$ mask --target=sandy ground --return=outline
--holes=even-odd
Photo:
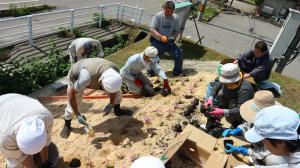
[[[94,168],[110,167],[121,168],[125,168],[129,167],[133,160],[141,156],[150,155],[160,157],[163,152],[167,149],[168,145],[177,135],[173,130],[174,125],[183,119],[182,113],[185,108],[191,101],[191,99],[186,99],[185,95],[190,95],[202,98],[206,91],[207,83],[215,78],[215,73],[203,71],[188,71],[187,76],[181,77],[169,78],[172,90],[172,94],[166,97],[162,97],[158,92],[154,97],[149,98],[129,99],[123,99],[121,107],[133,110],[135,114],[131,117],[117,117],[112,113],[105,116],[102,110],[108,102],[108,99],[100,100],[84,100],[80,108],[80,112],[86,116],[88,122],[94,126],[95,137],[90,137],[83,132],[83,126],[79,125],[75,119],[72,123],[73,131],[68,139],[62,139],[59,135],[64,123],[63,118],[64,109],[66,105],[66,101],[41,101],[55,116],[52,134],[52,140],[58,146],[61,158],[59,167],[65,167],[73,159],[78,159],[82,162],[80,167]],[[0,162],[2,166],[4,165],[4,157],[0,154]],[[200,113],[198,107],[195,113]],[[152,78],[153,81],[158,78]],[[94,95],[99,93],[95,91]]]

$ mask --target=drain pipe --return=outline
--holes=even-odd
[[[207,1],[209,0],[202,0],[202,2],[199,8],[198,17],[197,19],[200,23],[202,19],[204,14],[205,8],[207,4]]]

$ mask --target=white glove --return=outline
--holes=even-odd
[[[233,168],[255,168],[255,166],[244,165],[240,165],[235,167]]]
[[[107,104],[103,111],[105,113],[110,113],[114,106],[115,105],[113,105],[109,103],[108,106]]]

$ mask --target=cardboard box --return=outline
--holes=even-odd
[[[183,131],[183,132],[174,139],[172,143],[165,152],[160,159],[165,163],[163,164],[167,164],[171,161],[175,155],[183,156],[189,159],[198,165],[198,167],[213,168],[218,168],[233,167],[241,164],[240,160],[244,159],[243,157],[237,159],[231,155],[226,154],[223,147],[220,142],[221,140],[223,144],[223,139],[218,140],[210,135],[195,127],[189,124]]]

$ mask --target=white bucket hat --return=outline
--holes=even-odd
[[[143,156],[145,157],[141,157],[134,161],[130,167],[131,168],[165,168],[165,167],[161,160],[155,157],[151,156]]]
[[[154,62],[159,62],[160,58],[159,60],[158,53],[158,51],[155,47],[151,46],[150,46],[146,48],[144,52],[144,56],[145,55],[150,58],[151,61]]]
[[[221,75],[219,79],[220,81],[221,82],[226,84],[227,83],[233,83],[239,81],[241,79],[240,70],[237,64],[229,63],[226,64],[221,67]]]
[[[40,119],[35,117],[27,117],[22,120],[16,135],[16,138],[17,144],[20,150],[24,153],[29,155],[33,155],[40,152],[45,146],[47,141],[47,134],[46,134],[44,122]]]
[[[256,143],[266,138],[284,140],[298,140],[299,136],[297,131],[299,126],[300,120],[298,114],[294,111],[286,107],[276,105],[268,107],[267,107],[263,109],[257,113],[254,125],[254,127],[249,130],[245,133],[245,136],[246,140],[252,143]]]
[[[111,68],[110,68],[105,71],[104,72],[100,78],[99,81],[102,81],[102,83],[104,90],[110,93],[114,93],[120,90],[122,83],[122,79],[119,73],[113,69]]]
[[[279,102],[275,101],[275,99],[273,93],[270,91],[265,90],[261,90],[256,92],[253,99],[247,101],[241,105],[240,110],[241,117],[246,121],[249,122],[254,123],[255,117],[258,111],[262,110],[264,108],[275,105],[281,105]]]

